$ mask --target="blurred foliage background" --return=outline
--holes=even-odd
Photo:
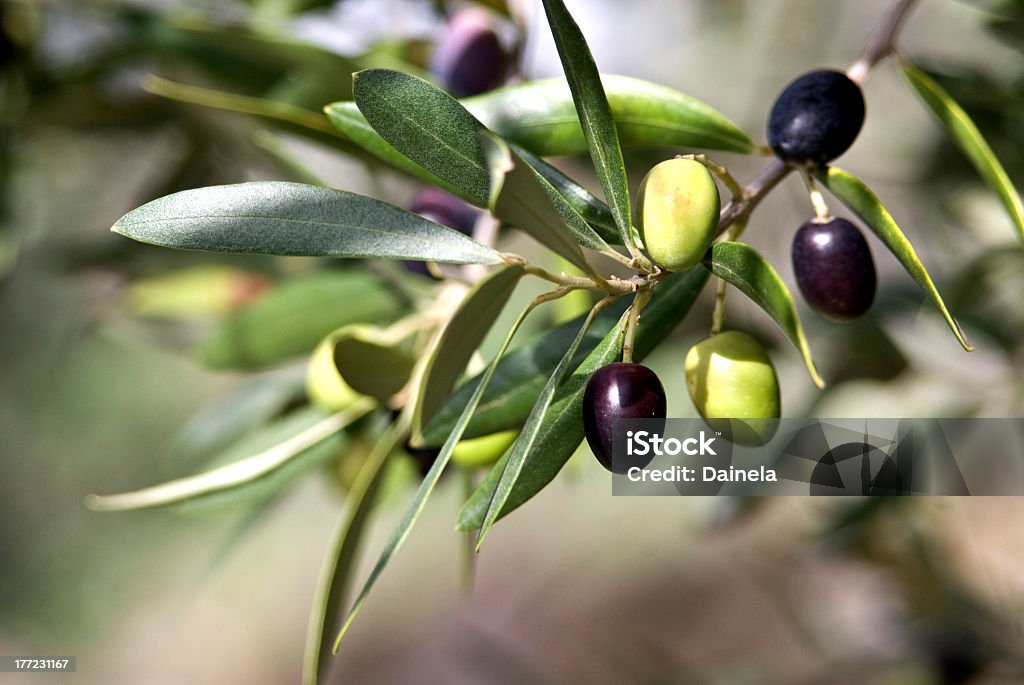
[[[350,97],[351,71],[381,65],[426,74],[446,3],[410,0],[252,0],[248,2],[0,2],[0,654],[77,654],[78,673],[49,680],[85,683],[297,683],[308,611],[323,550],[344,498],[328,478],[304,477],[241,502],[225,500],[186,510],[110,515],[86,511],[86,494],[129,490],[193,472],[230,443],[301,401],[302,356],[256,375],[210,368],[210,337],[253,304],[321,275],[355,268],[308,260],[185,254],[137,244],[108,232],[118,216],[149,199],[185,188],[258,179],[314,180],[405,205],[417,185],[352,153],[318,114],[323,104]],[[337,682],[1020,683],[1024,594],[1024,502],[1018,499],[767,500],[611,498],[605,471],[584,454],[551,487],[505,522],[479,558],[475,590],[467,595],[457,585],[461,539],[451,530],[462,487],[450,477],[375,594],[333,667]],[[978,351],[965,355],[895,261],[874,241],[880,296],[868,318],[841,328],[801,311],[828,390],[818,393],[771,321],[737,297],[730,301],[729,322],[772,344],[787,416],[1020,416],[1024,405],[1024,256],[999,205],[888,63],[867,83],[867,126],[842,163],[874,187],[916,246]],[[889,2],[592,0],[569,2],[603,71],[651,79],[704,99],[761,140],[765,114],[779,88],[807,68],[848,65]],[[1014,180],[1024,179],[1024,2],[922,0],[908,21],[899,47],[934,73],[976,120]],[[791,178],[758,209],[746,236],[792,284],[788,240],[809,214],[801,184]],[[561,74],[538,2],[522,1],[498,24],[509,46],[522,39],[514,78],[533,79]],[[313,128],[192,105],[158,96],[150,76],[275,103]],[[682,379],[682,354],[708,330],[710,306],[705,300],[651,360],[670,393],[670,416],[694,416]],[[411,492],[411,476],[377,517],[365,550],[377,551]],[[632,180],[677,150],[628,152]],[[753,178],[764,159],[715,154],[741,179]],[[558,164],[596,190],[579,159]],[[232,428],[217,422],[241,406]]]

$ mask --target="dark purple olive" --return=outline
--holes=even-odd
[[[500,85],[505,79],[508,66],[508,56],[493,27],[491,18],[486,11],[471,6],[457,10],[451,15],[443,35],[435,48],[430,65],[431,71],[453,96],[467,97],[488,91]]]
[[[605,468],[615,473],[625,473],[629,466],[645,466],[649,459],[643,464],[633,464],[623,455],[613,461],[613,428],[615,419],[661,419],[659,432],[663,433],[666,414],[666,394],[658,376],[651,370],[643,365],[630,363],[615,363],[604,366],[594,373],[587,385],[583,400],[583,421],[586,438],[595,456]]]
[[[458,198],[440,189],[429,187],[417,193],[409,204],[409,210],[433,222],[455,229],[466,235],[471,235],[480,212]],[[408,271],[425,276],[434,277],[423,261],[406,260],[402,262]]]
[[[809,305],[825,317],[836,322],[849,322],[863,315],[871,307],[876,289],[876,274],[869,246],[858,228],[845,219],[835,218],[822,222],[811,220],[802,225],[794,237],[792,248],[792,262],[797,283]]]
[[[837,157],[847,150],[856,138],[862,126],[865,114],[865,103],[860,87],[843,73],[835,70],[815,70],[807,73],[792,81],[780,94],[773,105],[768,120],[767,132],[769,145],[781,159],[791,163],[821,165]]]

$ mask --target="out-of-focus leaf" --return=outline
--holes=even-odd
[[[622,243],[633,250],[632,221],[627,176],[613,116],[593,57],[581,31],[561,0],[543,0],[548,21],[568,83],[594,167],[619,231]]]
[[[177,463],[192,464],[222,450],[280,414],[289,404],[298,400],[304,396],[304,375],[292,368],[248,378],[226,395],[199,410],[173,437],[168,448],[168,454],[171,460]]]
[[[160,507],[214,496],[221,493],[251,485],[255,487],[266,486],[267,482],[260,483],[261,479],[269,478],[289,463],[303,456],[315,456],[303,460],[303,471],[321,462],[336,452],[340,444],[339,432],[376,406],[372,400],[362,399],[344,412],[326,415],[321,410],[311,407],[297,412],[260,432],[228,452],[223,458],[228,459],[244,451],[245,457],[203,473],[132,492],[106,496],[89,495],[85,504],[95,511],[120,511]],[[261,488],[261,495],[267,491]]]
[[[585,320],[579,331],[546,383],[508,455],[484,517],[477,543],[478,550],[499,515],[503,512],[512,492],[519,484],[521,477],[528,480],[529,476],[523,471],[528,459],[545,459],[548,455],[535,452],[541,440],[541,435],[556,420],[554,415],[549,416],[556,393],[571,365],[571,361],[597,313],[593,311]],[[609,355],[618,356],[629,314],[624,313],[610,335],[612,339]]]
[[[485,128],[449,94],[423,80],[397,71],[373,69],[360,72],[354,76],[354,97],[359,110],[377,133],[400,152],[446,182],[457,188],[476,205],[483,206],[488,202],[489,171],[479,135]]]
[[[404,309],[396,295],[376,277],[360,269],[312,273],[284,282],[258,301],[226,320],[201,346],[199,355],[205,365],[215,368],[260,368],[296,356],[310,353],[320,340],[337,328],[354,323],[383,323],[395,319]]]
[[[404,155],[377,133],[369,124],[354,102],[336,102],[325,107],[324,110],[330,122],[351,140],[358,145],[392,167],[418,180],[444,189],[472,203],[474,198],[458,187],[440,178]]]
[[[802,355],[806,366],[814,382],[821,389],[825,384],[815,367],[793,298],[784,282],[769,262],[750,246],[743,243],[725,241],[715,244],[711,251],[712,255],[709,267],[715,275],[735,286],[766,312],[778,325]]]
[[[972,351],[973,347],[968,344],[958,323],[951,315],[930,276],[918,257],[913,247],[889,213],[872,191],[860,180],[844,170],[834,167],[815,172],[818,177],[840,201],[861,218],[865,223],[881,240],[938,308],[964,350]]]
[[[611,250],[607,245],[568,204],[548,182],[528,165],[518,154],[499,138],[485,134],[483,141],[492,175],[490,208],[493,214],[505,222],[519,228],[587,273],[594,273],[581,251],[580,245],[599,251]]]
[[[250,115],[289,132],[304,136],[342,149],[350,154],[360,152],[359,147],[347,143],[345,137],[317,112],[283,102],[204,88],[175,82],[151,75],[143,83],[144,88],[150,92],[172,100],[221,110]]]
[[[583,440],[582,405],[585,388],[593,372],[619,358],[622,342],[620,327],[614,327],[560,388],[546,416],[544,424],[524,465],[522,474],[498,517],[503,517],[531,498],[552,481]],[[694,269],[667,277],[656,289],[650,302],[644,310],[634,349],[634,361],[641,361],[670,334],[685,316],[708,281],[709,275],[705,269]],[[495,465],[459,513],[457,528],[462,531],[479,529],[509,455],[505,454]]]
[[[624,148],[644,148],[661,149],[672,146],[722,150],[748,154],[755,151],[755,145],[743,131],[708,104],[672,89],[646,81],[621,76],[603,75],[602,80],[621,143]],[[514,85],[464,100],[465,106],[483,123],[505,139],[541,156],[584,154],[588,151],[587,141],[581,128],[568,84],[561,78]]]
[[[534,307],[531,303],[519,316],[509,332],[492,362],[488,366],[474,392],[420,486],[412,502],[390,537],[342,626],[334,643],[335,651],[354,620],[384,569],[405,540],[425,506],[428,499],[450,458],[482,396],[493,373],[522,322]]]
[[[525,271],[520,266],[511,266],[494,273],[481,281],[467,294],[460,306],[446,325],[430,354],[416,401],[412,424],[412,438],[414,443],[421,439],[422,429],[437,412],[465,372],[466,366],[501,312]]]
[[[361,469],[346,499],[346,509],[328,546],[317,584],[307,632],[303,665],[302,685],[315,685],[326,682],[333,636],[347,603],[350,576],[354,571],[362,535],[388,471],[385,467],[391,454],[402,438],[402,426],[392,423],[377,443]]]
[[[201,265],[181,269],[133,282],[127,291],[127,306],[132,313],[141,316],[180,318],[191,318],[226,314],[236,310],[257,298],[268,288],[269,282],[266,276],[222,265]]]
[[[924,102],[940,121],[955,142],[969,159],[986,183],[999,197],[1016,229],[1019,239],[1024,241],[1024,205],[1019,194],[999,160],[977,127],[964,110],[941,86],[923,71],[909,62],[903,60],[902,65],[904,76]]]
[[[275,182],[254,182],[182,191],[150,202],[122,217],[111,229],[137,241],[179,249],[292,256],[371,257],[390,259],[409,259],[462,264],[493,264],[503,261],[499,253],[454,230],[387,203],[357,194],[303,184]]]

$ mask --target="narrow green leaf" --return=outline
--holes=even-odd
[[[501,256],[495,251],[458,232],[381,201],[352,193],[296,183],[254,182],[183,191],[153,201],[125,215],[111,229],[140,242],[188,250],[295,256],[368,257],[391,259],[409,259],[462,264],[492,264],[501,262]]]
[[[316,588],[306,639],[302,680],[303,685],[315,685],[326,682],[329,660],[332,650],[332,637],[338,625],[348,598],[349,578],[354,570],[362,535],[372,510],[385,475],[389,456],[402,438],[402,427],[396,423],[388,429],[377,443],[361,469],[355,483],[347,496],[345,512],[328,546]]]
[[[934,80],[922,70],[908,61],[902,61],[903,74],[922,100],[940,121],[954,141],[968,158],[986,183],[999,197],[1016,229],[1019,238],[1024,242],[1024,203],[1004,168],[977,127],[960,105]]]
[[[662,149],[669,146],[684,146],[703,150],[711,149],[750,154],[756,150],[755,144],[741,129],[708,104],[670,88],[639,79],[603,74],[602,80],[622,148]],[[467,109],[489,128],[507,140],[541,156],[584,154],[588,151],[587,141],[579,121],[568,84],[561,78],[513,85],[462,101]]]
[[[622,243],[634,250],[628,182],[624,163],[614,122],[596,64],[581,31],[561,0],[543,0],[548,21],[568,83],[583,132],[587,141],[594,167],[620,233]]]
[[[799,319],[794,301],[785,283],[768,261],[747,244],[727,241],[715,244],[711,251],[712,255],[709,267],[715,275],[735,286],[766,312],[779,326],[793,344],[797,347],[814,382],[821,389],[825,384],[814,364],[806,337]]]
[[[462,377],[471,358],[498,317],[524,273],[523,267],[511,266],[494,273],[477,283],[464,299],[458,309],[447,323],[428,359],[423,381],[420,385],[412,422],[412,439],[414,443],[421,438],[422,429],[433,417]]]
[[[369,399],[362,399],[345,411],[322,418],[307,426],[310,417],[303,415],[287,422],[283,428],[288,437],[270,447],[250,456],[203,473],[132,492],[106,496],[90,495],[86,500],[86,506],[95,511],[121,511],[160,507],[183,502],[219,492],[233,489],[267,476],[308,450],[334,435],[372,410],[376,403]],[[283,430],[275,427],[275,436]]]
[[[324,108],[331,122],[356,143],[397,170],[417,179],[445,189],[480,207],[488,207],[487,198],[482,199],[473,197],[459,188],[439,178],[405,156],[377,133],[369,124],[353,102],[336,102]],[[601,238],[607,242],[618,243],[620,239],[615,220],[606,204],[594,197],[591,193],[551,165],[525,150],[519,149],[520,156],[564,197],[567,203],[590,224]]]
[[[484,206],[488,200],[489,171],[479,135],[485,128],[456,100],[435,86],[421,79],[391,70],[373,69],[354,74],[354,97],[359,110],[377,133],[404,155],[448,183],[458,188],[477,205]]]
[[[461,437],[486,388],[495,369],[520,325],[533,308],[532,303],[517,319],[494,359],[488,367],[455,426],[417,491],[412,502],[387,542],[376,564],[370,573],[340,630],[334,643],[334,651],[336,652],[345,634],[360,611],[366,599],[381,574],[393,556],[404,542],[423,509],[454,449]]]
[[[586,316],[582,315],[526,342],[505,355],[463,437],[473,438],[521,427],[563,354],[575,337]],[[479,376],[460,385],[424,429],[423,444],[430,446],[441,446],[451,431],[479,380]],[[579,365],[602,340],[628,305],[627,299],[622,299],[605,308],[588,331],[572,363],[573,368]]]
[[[596,307],[585,320],[578,333],[545,385],[509,454],[484,518],[476,546],[478,550],[506,504],[523,471],[525,461],[535,446],[541,431],[549,421],[547,414],[557,391],[565,375],[569,370],[572,359],[597,313]],[[624,313],[615,328],[616,333],[615,338],[621,340],[629,314]]]
[[[600,251],[611,249],[568,204],[548,182],[528,165],[518,154],[499,138],[485,133],[483,141],[492,175],[490,209],[495,216],[527,233],[587,273],[594,273],[579,245]]]
[[[573,374],[560,388],[549,410],[520,476],[499,516],[503,517],[530,499],[552,481],[583,440],[582,405],[585,388],[592,374],[600,368],[617,360],[621,352],[623,329],[619,326],[613,328],[576,369]],[[650,302],[645,309],[637,333],[634,360],[640,362],[677,327],[690,309],[709,279],[709,273],[702,268],[670,275],[658,285]],[[457,526],[459,530],[479,530],[508,458],[507,453],[495,466],[460,511]]]
[[[354,102],[336,102],[325,107],[324,110],[330,122],[354,143],[397,170],[423,182],[442,188],[470,202],[477,202],[475,198],[460,188],[440,178],[404,155],[377,133],[369,124]]]
[[[337,328],[352,324],[383,324],[395,319],[405,310],[397,296],[378,278],[359,267],[336,271],[315,272],[295,277],[282,283],[244,309],[226,319],[201,345],[198,352],[203,363],[212,368],[260,368],[300,355],[308,354],[327,335]]]
[[[859,179],[844,170],[830,166],[826,171],[817,170],[816,175],[831,192],[863,221],[882,241],[939,309],[957,339],[965,350],[972,351],[973,347],[966,341],[959,325],[950,313],[932,280],[913,247],[889,213],[872,191]]]
[[[397,343],[378,328],[357,324],[344,327],[332,334],[334,365],[340,375],[350,387],[358,393],[386,401],[401,390],[408,382],[415,364],[409,345]]]

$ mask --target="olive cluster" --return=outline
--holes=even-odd
[[[763,346],[749,334],[737,330],[718,333],[694,345],[685,356],[684,369],[689,394],[698,412],[716,430],[738,444],[757,445],[770,439],[782,408],[776,372]],[[642,181],[637,201],[639,231],[648,255],[662,270],[675,271],[692,268],[703,260],[718,230],[720,198],[714,178],[705,165],[691,158],[678,158],[657,164]],[[810,173],[845,152],[857,137],[866,114],[861,88],[841,71],[816,70],[798,77],[784,88],[771,109],[767,126],[769,146],[782,161],[803,171],[812,184]],[[802,225],[792,240],[792,261],[797,284],[808,304],[821,315],[835,322],[849,322],[865,314],[875,297],[876,275],[870,249],[860,230],[846,219],[830,217],[818,207],[818,216]],[[666,419],[666,395],[661,381],[651,369],[636,363],[613,363],[593,374],[584,396],[583,419],[587,441],[602,466],[619,473],[625,466],[612,461],[612,429],[616,419]]]

